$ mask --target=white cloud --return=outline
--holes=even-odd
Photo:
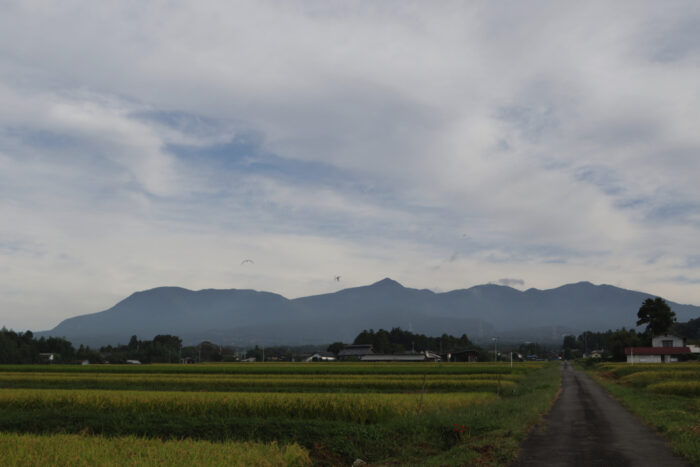
[[[556,286],[565,281],[592,280],[671,294],[670,299],[700,303],[692,280],[698,269],[682,260],[700,252],[695,240],[700,218],[698,103],[696,89],[700,73],[699,9],[693,2],[674,2],[670,8],[654,2],[518,3],[405,2],[336,4],[325,2],[209,2],[202,4],[162,2],[62,2],[60,6],[19,0],[4,6],[0,27],[0,213],[7,221],[0,229],[1,278],[6,283],[0,309],[21,309],[29,324],[96,310],[137,288],[168,283],[192,287],[227,286],[250,286],[295,295],[331,290],[324,278],[339,274],[358,285],[388,275],[418,287],[458,288],[502,277],[517,277],[536,287]],[[236,266],[247,251],[277,265],[248,276],[216,263],[223,257]],[[242,155],[227,143],[253,133],[257,141]],[[40,282],[51,291],[29,301],[17,300]],[[351,265],[352,273],[336,270],[338,264]],[[43,304],[58,303],[57,311],[48,311]],[[189,148],[184,156],[174,146]]]

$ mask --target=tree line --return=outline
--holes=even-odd
[[[39,363],[52,361],[58,363],[64,363],[93,358],[96,352],[88,347],[81,346],[76,350],[69,341],[63,338],[53,337],[36,339],[31,331],[21,332],[16,332],[3,327],[0,331],[0,363],[7,364]],[[54,355],[50,361],[48,355]],[[42,357],[43,353],[47,357]]]
[[[0,364],[57,363],[74,363],[85,361],[92,363],[122,363],[128,360],[137,360],[144,363],[169,362],[179,362],[179,355],[181,348],[181,341],[177,336],[159,335],[149,341],[141,341],[134,335],[127,345],[107,346],[96,349],[81,344],[77,349],[68,340],[58,337],[41,337],[37,339],[31,331],[21,332],[16,332],[3,327],[0,331]]]
[[[236,348],[204,341],[196,345],[182,346],[182,339],[177,336],[165,334],[156,336],[151,340],[140,340],[136,335],[132,336],[127,344],[108,345],[95,349],[81,344],[77,349],[67,339],[56,337],[41,337],[37,339],[31,331],[17,332],[4,328],[0,329],[0,364],[65,363],[79,363],[85,361],[92,363],[124,363],[128,361],[136,361],[143,363],[215,362],[236,361],[241,357],[246,358],[253,357],[260,361],[266,360],[291,361],[299,352],[311,352],[319,350],[319,346],[275,346],[264,348],[256,346],[240,356]]]
[[[376,353],[391,354],[413,351],[419,352],[430,351],[442,354],[465,350],[472,350],[481,351],[481,349],[473,344],[466,334],[456,337],[445,333],[437,337],[432,337],[422,334],[418,334],[396,327],[389,331],[382,329],[376,330],[364,330],[354,339],[353,344],[371,344]],[[329,351],[337,351],[337,347],[329,347]]]

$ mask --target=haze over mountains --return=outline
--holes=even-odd
[[[563,335],[588,330],[603,330],[634,326],[637,312],[644,299],[653,295],[611,286],[581,282],[547,290],[530,289],[522,291],[506,286],[488,284],[441,293],[404,287],[396,281],[387,278],[368,286],[344,289],[333,293],[290,299],[274,293],[232,289],[228,290],[208,289],[197,291],[176,287],[162,287],[135,293],[105,311],[66,319],[52,330],[39,332],[38,336],[62,336],[74,343],[95,346],[128,342],[130,336],[135,335],[142,339],[150,339],[159,334],[179,335],[187,345],[207,340],[220,344],[235,346],[321,344],[337,341],[351,342],[361,330],[398,327],[430,335],[466,333],[475,342],[487,342],[495,335],[504,340],[561,341]],[[669,302],[681,322],[700,316],[700,307]]]

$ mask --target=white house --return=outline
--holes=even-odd
[[[685,347],[683,339],[676,336],[671,335],[667,334],[662,335],[654,336],[652,339],[652,347],[663,347],[667,348],[672,347]]]
[[[317,352],[307,356],[302,360],[305,362],[309,362],[330,361],[336,361],[337,359],[335,355],[328,352]]]
[[[654,336],[652,339],[652,347],[630,347],[624,348],[628,363],[666,363],[678,361],[678,356],[691,353],[691,349],[684,345],[683,339],[669,334]]]

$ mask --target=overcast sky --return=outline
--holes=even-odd
[[[444,291],[492,282],[519,288],[550,288],[584,280],[649,292],[679,302],[700,305],[700,2],[618,1],[381,2],[151,1],[5,1],[0,16],[0,324],[15,329],[47,330],[69,316],[105,310],[133,292],[167,284],[191,288],[248,288],[278,292],[290,298],[364,285],[389,276],[406,286]]]

